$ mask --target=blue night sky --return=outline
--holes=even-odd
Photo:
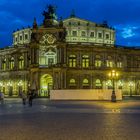
[[[128,46],[140,46],[140,0],[0,0],[0,10],[1,8],[0,15],[0,47],[4,47],[12,44],[12,34],[13,30],[20,29],[29,25],[32,26],[33,20],[35,16],[37,19],[38,24],[41,24],[43,19],[42,12],[45,8],[47,4],[53,4],[57,6],[57,12],[58,18],[62,15],[63,19],[68,17],[73,9],[74,9],[77,17],[95,22],[100,23],[104,20],[108,21],[109,25],[113,26],[116,30],[116,44]]]

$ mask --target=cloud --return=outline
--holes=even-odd
[[[134,31],[134,30],[138,28],[136,27],[125,27],[127,28],[123,28],[122,37],[124,38],[128,38],[132,37],[136,35]]]
[[[117,32],[118,36],[122,37],[123,38],[131,38],[138,35],[138,33],[137,32],[140,27],[139,26],[127,25],[116,25],[115,28]]]

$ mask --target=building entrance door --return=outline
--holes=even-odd
[[[53,80],[52,76],[48,74],[45,74],[41,76],[40,81],[40,96],[49,97],[50,95],[50,91],[53,87]]]

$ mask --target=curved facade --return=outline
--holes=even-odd
[[[101,45],[99,44],[113,45],[115,42],[115,30],[107,25],[107,23],[100,24],[96,24],[96,23],[85,20],[75,17],[71,17],[69,18],[64,20],[63,23],[66,30],[66,36],[65,41],[68,43],[84,43],[97,44]],[[19,30],[13,33],[13,45],[16,45],[27,44],[31,42],[31,38],[32,28],[27,28],[25,29]]]
[[[36,20],[34,20],[33,27],[17,31],[13,33],[13,46],[8,48],[0,49],[0,89],[8,96],[17,96],[21,90],[25,90],[26,92],[30,89],[35,89],[39,96],[48,96],[51,89],[112,89],[112,81],[108,75],[109,72],[114,69],[118,72],[119,75],[117,79],[115,79],[115,89],[121,89],[124,94],[133,94],[140,95],[140,49],[124,47],[114,46],[115,38],[115,31],[106,24],[98,24],[88,21],[80,19],[76,17],[72,17],[67,19],[63,21],[56,22],[53,17],[48,16],[44,16],[44,20],[42,25],[40,26],[37,25]]]

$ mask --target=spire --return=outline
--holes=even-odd
[[[71,18],[76,17],[75,12],[75,10],[73,8],[70,15]]]
[[[33,27],[35,30],[38,26],[36,20],[36,18],[34,18]]]

